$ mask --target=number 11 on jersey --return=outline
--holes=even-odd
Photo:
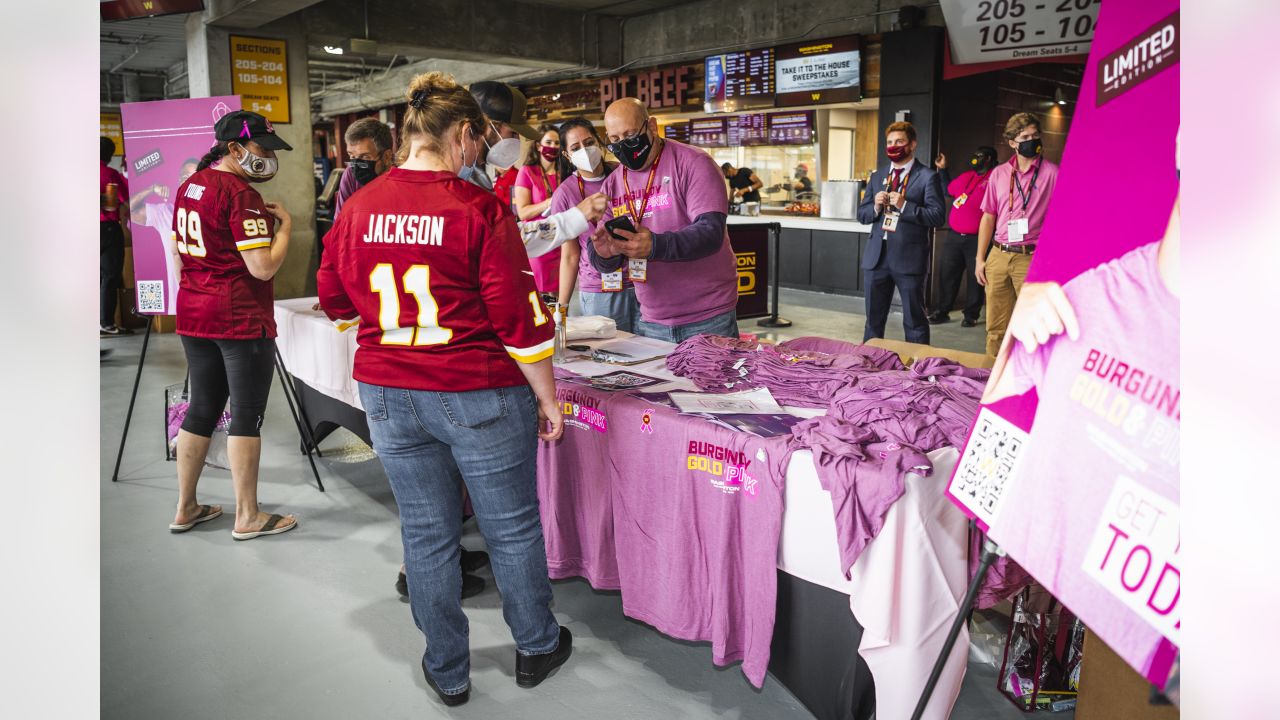
[[[383,332],[380,341],[383,345],[425,346],[449,343],[453,331],[439,326],[439,307],[430,291],[430,268],[426,265],[411,265],[401,278],[404,291],[413,296],[419,308],[415,327],[400,327],[399,322],[401,308],[399,290],[392,265],[387,262],[376,265],[370,275],[370,287],[380,298],[379,323]]]

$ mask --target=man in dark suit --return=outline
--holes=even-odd
[[[934,169],[915,160],[914,154],[917,147],[916,131],[909,122],[895,122],[886,128],[886,153],[892,163],[874,172],[857,212],[858,221],[872,226],[870,237],[861,265],[864,272],[866,315],[864,340],[883,337],[895,286],[901,296],[905,337],[908,342],[928,344],[930,337],[924,294],[931,239],[930,229],[943,226],[945,219],[944,197],[939,176]]]

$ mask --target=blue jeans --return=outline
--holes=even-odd
[[[704,334],[716,335],[737,338],[739,333],[736,317],[736,310],[731,310],[725,313],[704,320],[677,326],[670,326],[648,322],[642,319],[637,319],[635,333],[641,336],[675,343],[679,343],[691,337]]]
[[[463,509],[460,482],[466,484],[502,598],[503,615],[521,654],[543,654],[557,649],[559,626],[550,609],[552,597],[539,512],[536,477],[537,405],[530,387],[522,386],[452,393],[402,389],[359,383],[360,396],[367,413],[373,445],[387,472],[399,509],[412,616],[427,640],[425,664],[442,693],[457,694],[469,688],[469,624],[460,604],[461,578],[459,547]]]
[[[583,315],[594,315],[612,318],[615,322],[619,331],[633,332],[639,315],[639,305],[635,295],[634,287],[628,287],[618,292],[593,292],[583,291],[579,292]]]

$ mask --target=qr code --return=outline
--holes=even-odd
[[[1029,434],[984,407],[980,412],[976,425],[958,465],[950,487],[951,494],[963,503],[981,520],[990,526],[998,515],[1012,477],[1026,448]]]
[[[137,281],[137,312],[142,313],[166,313],[164,298],[164,281]]]

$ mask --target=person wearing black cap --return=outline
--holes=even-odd
[[[215,125],[216,144],[200,161],[196,170],[175,192],[173,232],[182,261],[180,288],[177,298],[176,331],[181,338],[190,373],[190,402],[177,437],[179,501],[170,532],[181,533],[223,514],[220,506],[198,504],[195,493],[212,434],[230,397],[231,418],[228,433],[228,447],[236,505],[233,539],[242,540],[282,533],[298,526],[294,516],[260,512],[257,491],[262,426],[274,369],[275,335],[273,279],[288,251],[292,218],[279,203],[266,203],[252,184],[271,180],[278,168],[275,150],[292,150],[261,114],[238,110],[222,117]]]
[[[934,163],[952,200],[952,209],[949,214],[950,233],[948,239],[941,245],[940,297],[928,321],[933,324],[950,322],[949,313],[958,294],[962,278],[966,278],[966,298],[961,326],[974,328],[985,303],[985,290],[973,278],[978,244],[978,232],[982,214],[980,203],[986,188],[991,169],[995,166],[997,158],[995,148],[988,146],[979,146],[969,161],[969,168],[953,180],[948,176],[946,156],[940,153]]]
[[[509,169],[520,159],[520,135],[536,143],[543,135],[525,122],[527,103],[524,95],[519,90],[501,82],[483,81],[474,83],[468,88],[487,120],[482,153],[475,163],[462,169],[458,177],[495,192],[509,207],[511,203],[510,187],[502,191],[503,180],[509,178],[508,186],[514,184],[515,173]],[[518,223],[528,256],[537,257],[552,251],[589,230],[605,211],[606,201],[604,194],[596,193],[585,198],[577,206],[553,215]],[[507,172],[496,184],[490,183],[482,168],[486,162]]]

